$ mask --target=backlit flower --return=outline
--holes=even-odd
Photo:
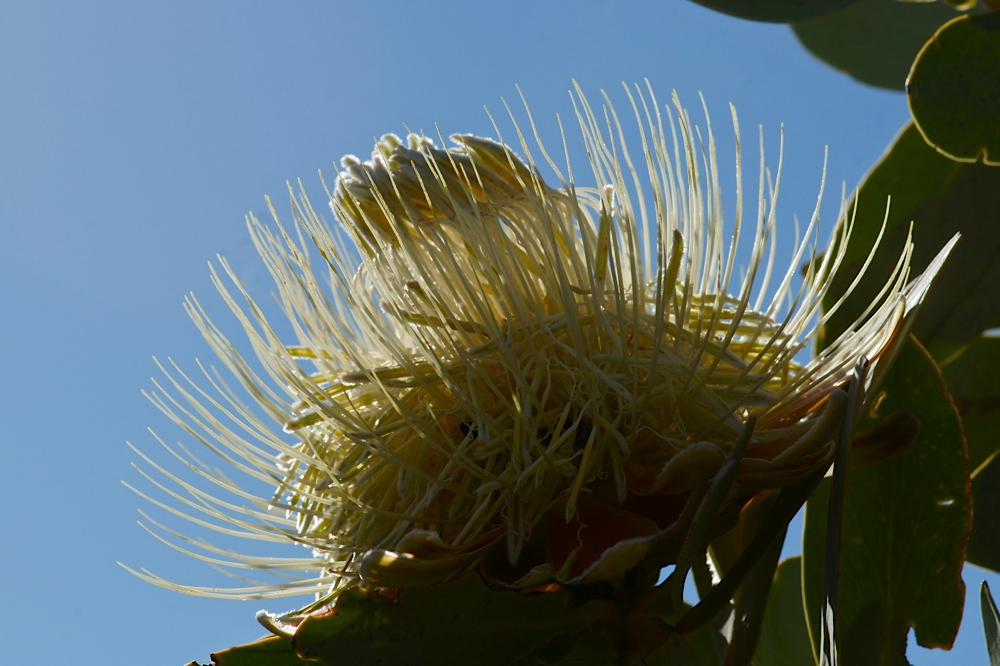
[[[424,136],[383,136],[368,161],[346,156],[328,199],[340,227],[329,228],[304,194],[292,197],[294,224],[267,228],[251,216],[250,233],[277,286],[286,340],[222,262],[231,283],[214,274],[215,283],[248,334],[257,362],[246,359],[191,298],[187,309],[218,356],[257,404],[249,408],[211,372],[205,391],[175,367],[153,401],[247,480],[237,482],[180,448],[169,449],[205,483],[200,485],[140,456],[170,482],[146,475],[173,498],[158,505],[224,534],[303,545],[312,552],[285,558],[237,554],[162,528],[211,564],[278,573],[277,579],[228,590],[175,585],[147,572],[138,574],[158,584],[193,593],[244,598],[317,594],[316,609],[350,586],[402,587],[442,582],[473,570],[496,585],[523,586],[549,581],[576,584],[611,578],[638,564],[656,544],[660,557],[684,536],[696,503],[742,434],[750,438],[725,506],[736,509],[761,490],[783,487],[829,465],[841,422],[861,412],[847,414],[843,390],[862,355],[870,360],[869,384],[883,376],[936,269],[909,283],[909,242],[868,319],[805,364],[796,360],[825,320],[820,305],[846,249],[850,223],[839,226],[826,253],[817,257],[818,207],[784,269],[774,263],[779,232],[773,210],[781,172],[771,187],[762,168],[756,192],[757,215],[743,218],[743,192],[737,188],[734,219],[724,223],[714,139],[696,129],[678,101],[661,109],[650,91],[628,97],[638,126],[638,151],[629,153],[610,102],[598,114],[578,90],[572,99],[591,166],[585,187],[567,162],[561,170],[538,141],[529,142],[519,129],[513,145],[457,134],[446,149]],[[734,115],[737,183],[741,183],[739,134]],[[554,174],[545,181],[533,152]]]

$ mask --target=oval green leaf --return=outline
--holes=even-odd
[[[758,21],[784,23],[811,19],[827,15],[850,5],[858,0],[694,0],[696,3],[717,11],[741,18]]]
[[[911,113],[924,139],[944,155],[961,162],[981,162],[1000,167],[1000,41],[1000,13],[994,12],[984,15],[959,17],[942,26],[925,45],[915,60],[907,82],[907,91]]]
[[[965,590],[961,575],[971,516],[971,502],[966,453],[959,419],[940,373],[930,356],[911,337],[884,382],[875,415],[868,414],[857,430],[862,434],[872,430],[880,420],[897,413],[911,414],[920,424],[914,445],[887,460],[850,471],[847,485],[838,624],[841,663],[848,664],[874,664],[892,666],[904,663],[907,631],[912,626],[919,644],[926,647],[950,647],[961,623]],[[803,573],[808,623],[813,640],[818,641],[829,490],[827,482],[807,501],[803,550]]]
[[[915,57],[925,43],[941,25],[956,16],[955,11],[943,3],[906,3],[895,0],[863,0],[843,10],[818,20],[799,23],[792,26],[796,36],[805,48],[818,58],[864,83],[903,92],[906,78]]]

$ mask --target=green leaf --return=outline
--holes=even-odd
[[[774,579],[785,536],[784,531],[780,539],[776,539],[764,553],[748,575],[737,597],[736,602],[730,651],[731,663],[742,664],[750,663],[759,643],[767,603]]]
[[[1000,666],[1000,615],[988,587],[984,581],[981,585],[981,609],[985,635],[989,654],[990,666]]]
[[[967,559],[978,566],[1000,572],[1000,457],[994,457],[976,470],[972,480],[972,486],[975,510],[972,532],[969,539]]]
[[[974,162],[981,160],[988,165],[1000,166],[1000,37],[1000,12],[982,15],[958,17],[941,27],[925,45],[914,62],[907,84],[910,109],[917,126],[925,140],[943,154],[957,161]]]
[[[719,663],[710,644],[706,647],[704,631],[700,631],[688,636],[677,634],[671,635],[664,644],[641,662],[645,666],[714,666]]]
[[[754,661],[757,666],[773,666],[783,664],[793,664],[803,666],[816,663],[812,650],[804,611],[801,578],[801,556],[788,558],[778,566],[765,611],[762,629]]]
[[[448,585],[403,590],[398,603],[392,604],[376,593],[358,589],[349,590],[339,598],[333,612],[304,619],[294,634],[294,647],[300,657],[330,666],[383,663],[464,663],[508,665],[558,637],[585,632],[600,618],[610,615],[616,610],[610,602],[594,601],[575,606],[567,592],[552,592],[533,594],[490,590],[474,575]]]
[[[848,6],[858,0],[694,0],[696,3],[717,11],[741,18],[759,21],[784,23],[811,19],[826,15]]]
[[[992,457],[1000,447],[1000,383],[996,382],[1000,374],[1000,338],[983,336],[974,340],[959,353],[942,364],[942,372],[954,401],[962,416],[968,446],[970,467],[974,473]]]
[[[965,544],[971,520],[971,504],[966,453],[959,419],[938,369],[927,352],[911,339],[905,346],[883,384],[875,413],[867,415],[859,426],[858,433],[870,432],[880,420],[899,412],[911,414],[920,424],[915,442],[907,449],[889,459],[849,472],[837,623],[841,659],[843,664],[892,666],[905,663],[906,632],[912,626],[919,644],[926,647],[950,647],[961,621],[965,588],[961,578]],[[802,566],[809,632],[815,644],[818,639],[823,587],[823,567],[826,556],[825,536],[830,484],[825,482],[807,502]]]
[[[956,17],[956,11],[941,2],[921,3],[899,2],[895,0],[863,0],[843,10],[817,20],[799,23],[792,26],[796,36],[805,48],[818,58],[864,83],[902,92],[914,58],[926,42],[942,24]]]
[[[567,636],[551,641],[544,647],[533,652],[531,658],[517,662],[519,666],[554,666],[568,664],[585,664],[592,666],[603,664],[611,665],[620,662],[621,654],[615,643],[615,636],[603,631],[591,631],[579,636]],[[707,666],[698,663],[697,666]]]
[[[1000,571],[1000,454],[1000,384],[995,380],[1000,374],[1000,338],[980,337],[944,366],[943,373],[956,404],[961,414],[968,447],[975,509],[972,532],[969,540],[967,557],[969,561],[985,568]]]
[[[912,125],[907,127],[868,177],[859,192],[856,224],[843,265],[823,303],[829,309],[860,269],[881,228],[887,196],[892,196],[885,237],[866,275],[853,294],[825,325],[820,345],[834,339],[858,317],[883,284],[900,251],[911,219],[916,246],[913,257],[913,273],[921,271],[955,230],[964,234],[929,296],[914,331],[944,368],[944,373],[962,417],[968,443],[977,511],[969,546],[969,560],[990,569],[1000,570],[1000,462],[989,459],[1000,447],[1000,389],[994,379],[1000,375],[1000,340],[982,337],[982,331],[1000,325],[1000,229],[996,216],[1000,206],[1000,170],[991,167],[953,162],[930,148]]]
[[[912,219],[915,247],[911,262],[911,275],[919,274],[958,230],[963,235],[929,295],[913,332],[940,362],[1000,321],[1000,231],[996,213],[1000,208],[1000,168],[954,162],[929,147],[912,124],[906,127],[864,182],[853,203],[857,203],[855,226],[843,263],[824,299],[824,309],[829,310],[854,280],[876,240],[885,217],[887,198],[892,197],[885,232],[874,260],[853,293],[825,325],[819,343],[821,348],[851,326],[877,295],[898,260]]]
[[[823,597],[821,607],[820,646],[820,662],[826,666],[840,666],[838,629],[835,625],[835,618],[839,614],[840,574],[842,569],[843,543],[845,536],[846,495],[852,432],[855,420],[844,417],[836,441],[836,454],[834,458],[828,498],[823,588]],[[847,393],[845,414],[857,414],[860,407],[859,402],[863,402],[867,374],[865,368],[867,362],[862,358],[857,361]],[[876,431],[881,433],[883,424],[878,425]],[[872,433],[868,433],[868,439],[872,439]],[[899,420],[893,415],[893,421]]]

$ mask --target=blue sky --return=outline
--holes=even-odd
[[[170,442],[182,438],[141,394],[157,371],[152,357],[171,357],[187,368],[211,354],[180,307],[183,295],[194,290],[211,313],[224,313],[208,279],[207,263],[218,253],[228,257],[246,284],[266,302],[271,288],[246,234],[244,214],[265,212],[264,194],[287,213],[286,181],[301,178],[317,202],[323,196],[317,169],[328,172],[345,152],[368,156],[374,136],[413,130],[494,134],[483,105],[501,115],[503,98],[516,102],[519,84],[548,142],[558,147],[555,114],[571,119],[568,89],[575,78],[594,100],[603,87],[620,101],[621,82],[651,81],[663,102],[674,87],[694,111],[701,90],[713,115],[723,164],[732,167],[727,102],[738,107],[753,179],[757,127],[764,125],[770,165],[775,165],[780,124],[785,122],[785,167],[779,213],[790,226],[793,213],[807,219],[814,206],[826,144],[830,146],[828,194],[823,210],[827,228],[835,222],[841,181],[854,188],[908,118],[904,95],[864,87],[804,54],[788,27],[739,21],[680,0],[476,3],[298,2],[55,3],[8,0],[0,14],[0,344],[6,355],[0,385],[6,532],[0,571],[3,660],[10,663],[109,663],[133,658],[144,663],[181,664],[262,634],[252,615],[263,604],[186,597],[149,586],[118,567],[118,560],[180,580],[204,583],[219,580],[211,569],[163,546],[135,524],[142,501],[121,485],[121,478],[139,483],[126,440],[155,452],[150,424]],[[970,602],[956,653],[909,652],[914,665],[985,663],[976,589],[982,573],[967,572]]]

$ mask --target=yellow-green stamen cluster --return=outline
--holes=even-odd
[[[714,139],[703,142],[678,101],[662,115],[651,92],[629,97],[639,127],[641,159],[632,162],[610,103],[600,118],[577,89],[574,104],[595,178],[586,189],[561,172],[540,143],[531,147],[518,129],[517,153],[505,144],[467,135],[452,136],[453,148],[441,149],[424,136],[384,136],[367,162],[348,156],[329,196],[341,229],[330,230],[304,194],[294,197],[295,228],[272,231],[251,217],[250,232],[278,287],[280,302],[298,340],[282,341],[228,269],[236,289],[215,282],[245,328],[265,374],[250,366],[192,298],[188,309],[215,350],[265,413],[281,422],[288,437],[276,432],[235,399],[219,401],[175,381],[177,399],[154,397],[169,415],[247,474],[276,488],[269,497],[255,497],[222,477],[215,483],[239,498],[227,502],[172,476],[193,499],[168,489],[186,508],[172,510],[228,532],[271,541],[290,540],[313,548],[314,557],[277,560],[229,554],[231,566],[296,571],[301,580],[240,588],[234,596],[275,596],[315,592],[322,600],[358,583],[393,586],[442,581],[475,566],[489,550],[501,547],[510,566],[525,558],[554,514],[572,521],[582,497],[628,512],[635,497],[680,497],[706,483],[719,469],[751,413],[757,422],[737,479],[740,493],[782,486],[828,464],[834,433],[844,415],[844,401],[828,399],[864,354],[883,370],[928,282],[907,285],[909,245],[867,322],[804,366],[795,360],[824,320],[819,306],[843,255],[835,251],[816,259],[818,206],[784,273],[775,274],[777,178],[772,192],[761,169],[756,219],[743,220],[740,189],[731,226],[724,224]],[[617,565],[537,561],[542,575],[569,583],[631,566],[669,529],[661,515],[639,512],[650,526]],[[556,187],[543,181],[531,151],[538,151],[555,173]],[[851,225],[844,224],[830,245],[843,252]],[[742,182],[739,133],[733,112],[738,183]],[[189,464],[205,477],[218,476],[196,461]],[[737,267],[737,253],[749,245],[745,267]],[[214,589],[182,587],[187,592],[226,594]]]

